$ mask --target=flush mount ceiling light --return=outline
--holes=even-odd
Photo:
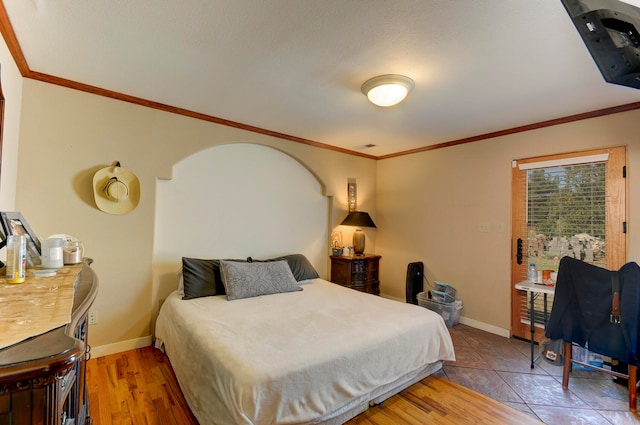
[[[362,85],[361,90],[368,98],[370,101],[376,105],[384,107],[392,106],[402,101],[414,86],[414,81],[408,77],[394,74],[389,74],[374,77],[368,80]]]

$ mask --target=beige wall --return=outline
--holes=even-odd
[[[377,226],[376,250],[383,258],[381,265],[381,290],[390,296],[403,299],[407,263],[414,261],[424,261],[426,275],[431,281],[438,280],[454,285],[464,305],[462,316],[472,324],[508,330],[510,326],[510,264],[511,162],[516,159],[609,146],[628,145],[628,256],[629,261],[640,261],[640,232],[634,228],[640,206],[640,186],[636,177],[640,166],[640,110],[566,124],[518,134],[401,157],[378,161]],[[480,223],[490,223],[490,233],[481,233],[478,229]],[[504,225],[504,232],[498,231],[498,224]]]
[[[289,154],[310,169],[325,186],[327,195],[335,195],[333,202],[333,224],[337,225],[346,214],[346,188],[348,178],[356,178],[364,207],[375,214],[375,161],[291,142],[167,113],[32,80],[24,80],[24,89],[16,206],[40,237],[61,233],[71,234],[84,242],[86,255],[96,260],[93,266],[100,279],[100,290],[93,309],[99,312],[99,324],[90,328],[90,342],[95,347],[149,336],[152,310],[152,259],[156,178],[170,178],[172,165],[200,150],[216,145],[241,142],[269,145]],[[109,215],[95,208],[91,183],[93,174],[99,169],[117,161],[137,174],[141,183],[141,198],[139,206],[131,213],[124,215]]]
[[[5,98],[4,120],[2,134],[3,139],[2,148],[2,163],[0,175],[0,211],[13,210],[15,201],[17,171],[17,163],[19,139],[20,116],[22,104],[22,77],[9,52],[4,40],[0,37],[0,69],[3,94]],[[5,258],[3,253],[0,258]]]

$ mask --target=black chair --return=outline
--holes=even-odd
[[[636,412],[637,387],[636,382],[637,366],[640,361],[639,331],[640,325],[640,268],[635,262],[627,263],[615,272],[569,257],[565,257],[560,260],[552,310],[544,333],[549,339],[563,339],[563,389],[568,389],[570,372],[574,363],[582,366],[628,380],[629,400],[629,407],[632,412]],[[574,343],[582,347],[588,344],[588,350],[628,364],[627,374],[572,360],[572,347]]]

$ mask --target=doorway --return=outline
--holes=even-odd
[[[537,270],[548,270],[557,271],[560,259],[568,255],[607,269],[617,269],[626,262],[626,147],[610,148],[524,159],[513,161],[512,176],[512,211],[511,328],[512,336],[530,340],[530,324],[533,319],[536,328],[534,339],[539,341],[544,332],[544,301],[542,297],[536,300],[533,316],[530,311],[526,292],[515,289],[515,284],[527,280],[529,264],[535,264]],[[546,308],[551,311],[554,296],[548,296]]]

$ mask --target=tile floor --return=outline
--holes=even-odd
[[[534,369],[530,369],[530,342],[502,337],[460,324],[450,329],[456,352],[456,362],[447,362],[441,373],[452,381],[481,393],[534,416],[549,425],[562,424],[624,425],[629,424],[640,424],[640,415],[635,415],[628,411],[628,394],[626,386],[614,382],[609,374],[580,370],[574,370],[570,379],[568,393],[562,390],[562,367],[553,365],[542,359],[538,359]]]

